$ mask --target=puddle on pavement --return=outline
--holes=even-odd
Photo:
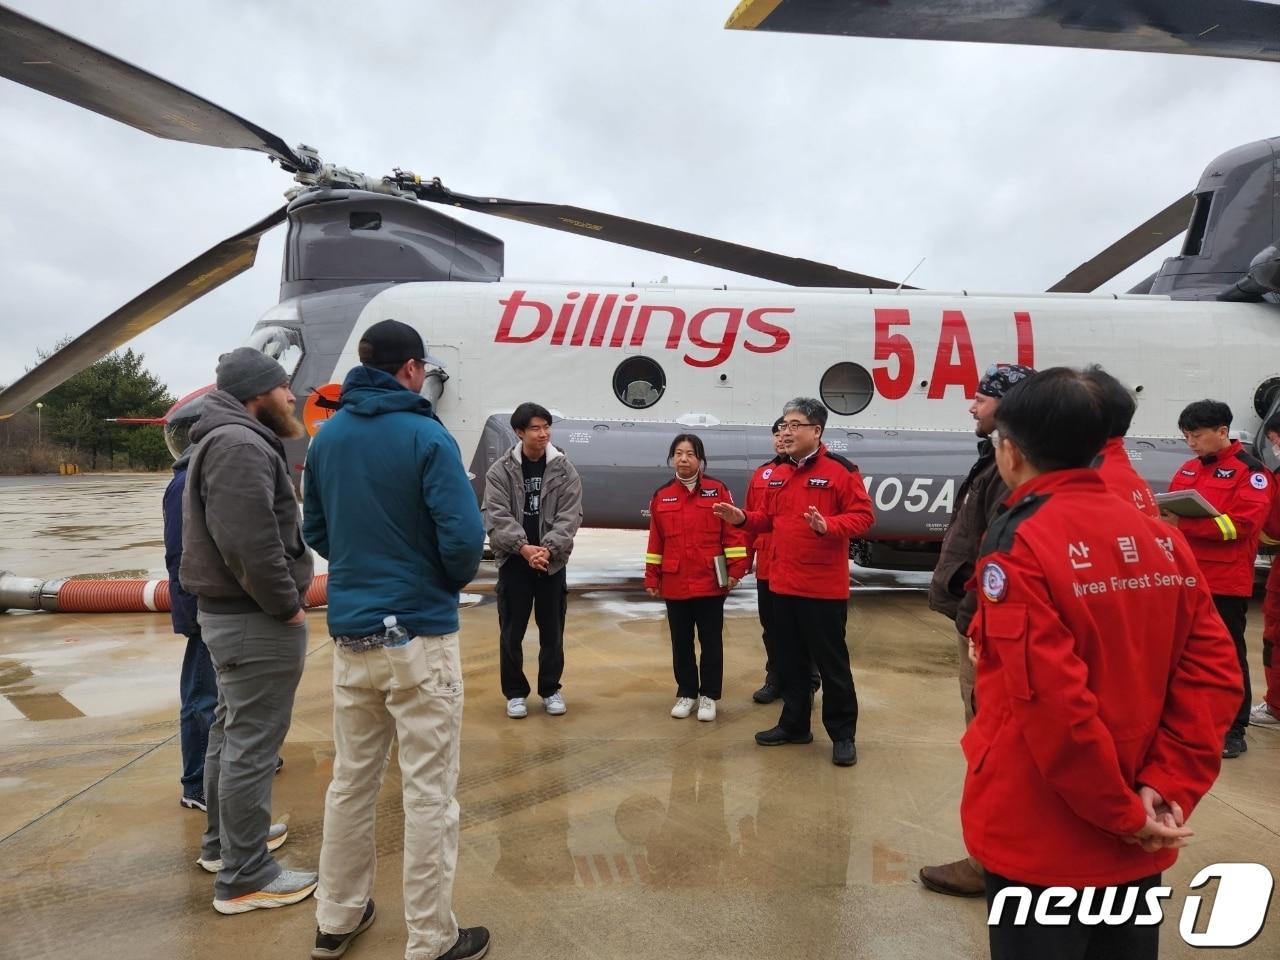
[[[6,695],[6,699],[28,719],[36,721],[80,718],[86,715],[58,693],[16,693]]]

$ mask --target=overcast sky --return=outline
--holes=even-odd
[[[325,159],[381,175],[396,165],[441,179],[459,192],[571,203],[897,279],[926,257],[911,283],[940,290],[1039,291],[1190,189],[1212,157],[1234,146],[1276,133],[1268,109],[1280,64],[1138,54],[743,33],[722,29],[734,0],[646,0],[636,3],[439,0],[351,3],[223,0],[4,0],[19,10],[195,92],[294,143],[314,144]],[[164,141],[0,79],[0,382],[10,382],[58,338],[80,333],[180,264],[278,207],[291,179],[261,155]],[[178,395],[211,381],[216,354],[239,343],[278,296],[282,227],[264,239],[256,267],[132,342],[153,370]],[[466,218],[505,239],[507,274],[512,278],[763,285],[726,272],[480,215]],[[1156,268],[1167,248],[1103,288],[1122,291]]]

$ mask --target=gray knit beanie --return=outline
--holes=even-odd
[[[242,402],[269,391],[278,386],[287,382],[288,376],[280,364],[260,351],[250,347],[239,347],[220,356],[216,371],[216,387]]]

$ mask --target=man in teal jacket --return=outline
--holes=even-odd
[[[455,960],[480,957],[487,950],[489,933],[482,927],[460,929],[450,907],[457,857],[459,807],[455,798],[458,777],[463,693],[458,634],[458,593],[476,574],[484,542],[483,523],[457,447],[421,393],[427,370],[423,342],[412,326],[386,319],[368,328],[358,346],[362,365],[351,370],[342,386],[340,410],[315,437],[308,452],[304,481],[304,537],[314,550],[329,560],[328,627],[334,638],[334,771],[327,795],[320,865],[315,956],[338,956],[374,919],[372,892],[375,868],[375,806],[393,736],[398,737],[404,813],[404,905],[408,937],[406,956]]]

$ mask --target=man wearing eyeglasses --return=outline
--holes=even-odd
[[[975,422],[978,457],[958,489],[952,518],[944,536],[929,592],[929,607],[953,620],[957,629],[959,686],[967,725],[973,720],[975,671],[968,655],[967,629],[978,607],[977,593],[965,586],[971,581],[983,536],[996,517],[1008,490],[998,472],[990,436],[995,428],[995,414],[1006,391],[1035,372],[1031,368],[1016,364],[992,364],[981,379],[969,411]],[[950,896],[981,897],[985,890],[982,866],[973,858],[967,856],[955,862],[922,867],[918,876],[927,889]]]
[[[858,707],[845,636],[849,589],[848,555],[850,539],[862,535],[874,522],[874,511],[856,466],[829,451],[821,441],[828,409],[817,399],[798,397],[784,407],[781,430],[786,458],[770,477],[763,509],[746,512],[727,502],[713,506],[716,515],[751,532],[772,534],[772,563],[769,583],[774,599],[774,621],[779,637],[783,708],[777,726],[754,735],[759,746],[811,743],[809,660],[817,666],[824,690],[822,720],[833,743],[832,761],[842,767],[856,764],[855,738]]]

